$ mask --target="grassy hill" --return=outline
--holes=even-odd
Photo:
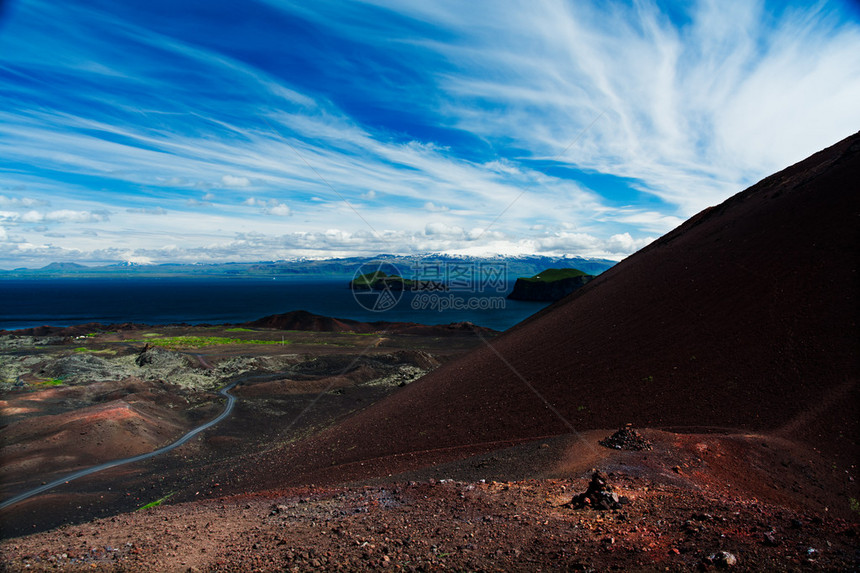
[[[554,268],[549,268],[531,277],[517,279],[528,282],[542,282],[547,283],[565,279],[583,276],[588,276],[588,274],[575,268],[562,268],[558,269]]]
[[[394,290],[406,290],[411,287],[413,281],[396,275],[389,275],[382,271],[375,271],[375,272],[359,275],[350,282],[350,287],[354,289],[379,290],[383,289],[387,287]]]

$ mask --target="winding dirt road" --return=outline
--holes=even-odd
[[[0,510],[69,482],[94,473],[111,468],[144,460],[166,453],[185,444],[194,437],[225,419],[232,411],[237,399],[228,392],[237,385],[252,377],[248,376],[243,376],[220,389],[218,393],[227,398],[223,411],[215,418],[193,429],[171,444],[150,452],[126,458],[111,461],[80,470],[18,495],[0,503]]]

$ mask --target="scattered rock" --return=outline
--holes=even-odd
[[[600,445],[611,449],[639,451],[652,449],[651,442],[646,439],[638,432],[629,425],[624,428],[620,429],[610,436],[599,442]]]
[[[582,509],[588,507],[595,509],[602,510],[618,509],[623,505],[629,503],[628,498],[621,496],[614,492],[612,486],[608,485],[605,477],[598,471],[594,471],[590,482],[586,491],[573,497],[570,502],[565,505],[577,509]]]
[[[114,380],[119,378],[128,371],[116,360],[109,360],[90,354],[76,354],[55,359],[48,364],[41,375],[46,378],[54,378],[62,380],[67,384],[85,383]]]
[[[733,554],[727,551],[718,551],[708,556],[707,561],[711,564],[719,568],[723,568],[725,569],[733,567],[737,564],[737,557]]]
[[[152,346],[147,342],[135,359],[136,366],[142,367],[150,365],[160,367],[166,366],[173,367],[186,365],[186,360],[170,350],[157,346]]]

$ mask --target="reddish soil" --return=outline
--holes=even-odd
[[[2,468],[0,472],[0,493],[4,497],[32,482],[34,475],[46,481],[96,464],[152,451],[177,439],[197,422],[186,415],[189,403],[178,394],[177,388],[161,383],[131,379],[120,382],[100,382],[82,386],[59,387],[22,394],[11,394],[0,402],[0,411],[4,424],[2,428]],[[210,417],[214,410],[208,404],[196,412],[196,416]]]
[[[115,400],[110,402],[78,409],[72,412],[40,418],[38,426],[26,420],[6,426],[4,433],[3,467],[0,473],[0,480],[7,483],[31,476],[36,469],[42,477],[54,471],[88,467],[102,462],[129,457],[157,449],[167,439],[180,437],[185,427],[170,418],[178,418],[169,411],[130,404],[124,400]]]
[[[0,544],[7,565],[14,570],[192,571],[373,570],[384,568],[405,571],[464,570],[476,571],[599,570],[652,571],[719,570],[710,557],[724,550],[736,557],[738,571],[847,570],[856,560],[858,525],[831,515],[815,502],[795,504],[780,492],[784,487],[808,490],[846,478],[814,472],[803,463],[786,466],[781,481],[767,485],[775,460],[818,457],[783,441],[757,436],[678,435],[664,432],[644,431],[655,447],[649,452],[621,452],[596,446],[609,430],[528,444],[433,470],[434,476],[396,476],[378,484],[348,487],[304,487],[164,506],[7,541]],[[631,502],[614,511],[574,510],[566,504],[587,486],[589,461],[607,473],[610,485]],[[745,472],[750,453],[766,463],[738,487],[724,480],[737,481],[733,472]],[[543,472],[541,479],[513,478],[513,472]],[[497,475],[497,479],[477,480],[476,475]]]

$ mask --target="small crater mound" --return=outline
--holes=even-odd
[[[646,439],[637,431],[628,425],[624,428],[620,429],[608,437],[600,441],[599,444],[610,449],[639,451],[644,450],[652,450],[652,443]]]

